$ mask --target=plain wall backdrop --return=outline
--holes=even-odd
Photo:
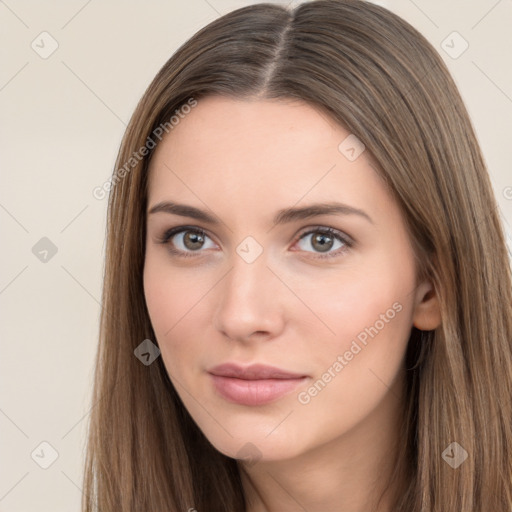
[[[93,361],[97,345],[103,266],[107,199],[95,199],[92,191],[110,178],[124,129],[138,101],[155,74],[176,49],[195,32],[224,13],[257,2],[238,0],[137,1],[61,0],[50,2],[0,0],[0,131],[0,158],[1,166],[0,219],[2,242],[0,287],[1,331],[0,386],[0,512],[68,512],[80,509],[82,468],[93,372]],[[405,19],[425,35],[445,60],[462,94],[476,130],[488,167],[510,242],[512,219],[512,61],[511,0],[391,0],[380,3]]]

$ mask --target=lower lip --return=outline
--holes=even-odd
[[[210,374],[216,389],[224,398],[231,402],[243,405],[253,406],[266,404],[276,400],[289,393],[305,381],[307,377],[288,379],[276,379],[246,380]]]

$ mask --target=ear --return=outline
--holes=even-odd
[[[413,315],[413,325],[418,329],[424,331],[435,330],[441,323],[441,317],[439,301],[432,283],[428,281],[424,281],[417,288],[415,296],[415,307]]]

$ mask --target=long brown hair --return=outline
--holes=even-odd
[[[378,164],[378,171],[390,187],[404,215],[417,256],[421,275],[431,278],[441,306],[442,326],[426,333],[412,328],[405,365],[407,387],[395,477],[407,482],[396,498],[394,512],[510,512],[512,505],[512,278],[503,230],[488,174],[468,113],[445,64],[429,42],[409,24],[382,7],[359,0],[321,0],[302,4],[292,10],[272,4],[257,4],[231,12],[206,26],[180,47],[157,74],[137,106],[121,143],[109,198],[106,256],[100,335],[84,480],[83,511],[120,512],[244,511],[246,506],[237,462],[214,449],[191,418],[171,384],[161,358],[146,366],[133,353],[143,339],[155,340],[145,303],[142,278],[145,250],[148,166],[157,133],[173,130],[169,119],[186,114],[184,106],[212,94],[238,98],[297,98],[322,109],[361,140]],[[443,460],[443,451],[456,441],[469,455],[456,469]]]

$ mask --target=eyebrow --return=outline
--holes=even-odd
[[[273,224],[283,224],[322,215],[358,215],[373,224],[375,223],[366,212],[360,209],[344,204],[337,202],[331,202],[327,203],[318,203],[303,207],[295,207],[279,210],[274,217]],[[162,212],[192,218],[215,226],[221,223],[216,216],[214,216],[201,209],[188,205],[166,201],[162,201],[153,206],[149,209],[148,214],[152,214]]]

